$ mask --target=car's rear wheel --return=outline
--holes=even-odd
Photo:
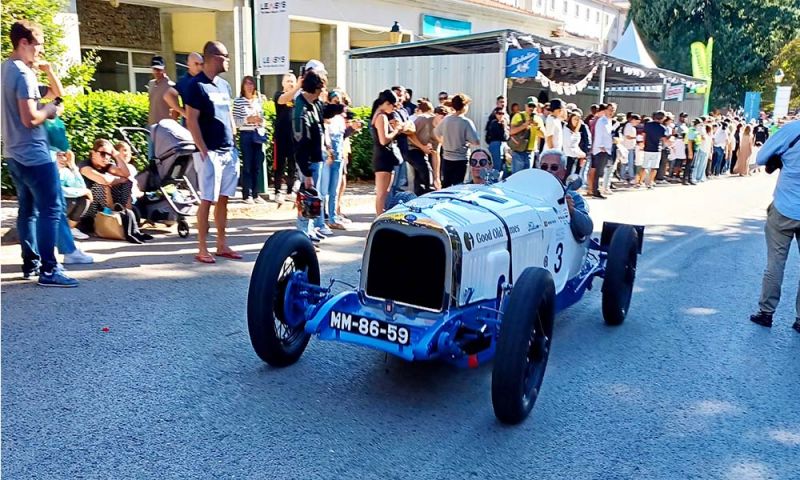
[[[602,292],[602,311],[605,322],[609,325],[619,325],[623,323],[629,310],[635,278],[638,256],[638,234],[634,227],[627,225],[621,225],[615,230],[608,248],[608,254]]]
[[[518,424],[528,416],[539,394],[549,356],[553,332],[555,295],[554,281],[549,271],[541,268],[529,267],[521,275],[513,287],[503,317],[500,329],[492,378],[492,401],[495,414],[500,421],[507,424]]]
[[[273,234],[264,245],[259,254],[251,276],[248,297],[247,313],[249,334],[254,350],[260,358],[272,366],[281,367],[291,365],[297,361],[304,351],[310,338],[304,329],[304,323],[297,325],[287,319],[284,304],[286,289],[293,273],[301,271],[305,272],[308,282],[319,286],[320,278],[319,264],[313,245],[307,236],[296,230],[285,230]]]

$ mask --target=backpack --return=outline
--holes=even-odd
[[[507,143],[510,149],[515,152],[525,152],[529,151],[528,146],[530,140],[531,132],[530,128],[527,128],[515,134],[511,135]],[[527,114],[520,114],[521,118],[523,119],[523,124],[527,119]],[[519,126],[519,124],[515,125],[512,122],[512,127]]]

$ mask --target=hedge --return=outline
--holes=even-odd
[[[78,161],[87,158],[95,139],[104,138],[115,140],[120,137],[117,131],[118,127],[147,127],[149,101],[146,93],[138,93],[97,91],[64,98],[64,112],[61,118],[65,124],[69,141]],[[348,172],[350,177],[364,179],[373,178],[371,158],[372,154],[372,140],[368,131],[365,127],[361,132],[352,137],[352,157]],[[134,159],[134,163],[140,171],[146,166],[147,143],[144,135],[134,135],[132,139],[137,150],[142,153]],[[14,194],[14,187],[3,161],[2,176],[2,194]],[[264,110],[267,121],[267,130],[271,133],[273,121],[275,117],[275,105],[271,100],[264,104]],[[354,107],[353,112],[366,126],[369,122],[369,107]],[[266,154],[268,170],[272,171],[272,146],[267,144]]]

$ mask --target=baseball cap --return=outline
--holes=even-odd
[[[304,69],[305,71],[312,70],[319,74],[328,75],[324,65],[320,60],[312,59],[307,62]]]
[[[533,105],[538,106],[539,103],[536,97],[532,96],[528,96],[526,101],[526,105]]]
[[[688,113],[684,112],[682,112],[679,114],[679,118],[685,118],[689,116]]]
[[[153,56],[151,60],[151,68],[156,69],[165,69],[165,64],[164,60],[162,56]]]

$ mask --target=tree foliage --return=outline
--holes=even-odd
[[[785,75],[781,85],[786,86],[792,86],[792,97],[790,101],[790,109],[796,109],[800,108],[800,38],[797,38],[783,47],[776,57],[773,60],[769,68],[763,76],[762,82],[766,85],[762,99],[765,103],[765,108],[771,110],[774,105],[774,101],[776,89],[773,78],[776,71],[781,68]]]
[[[70,62],[66,57],[67,47],[64,43],[65,32],[63,27],[57,20],[59,13],[64,11],[69,0],[3,0],[0,21],[2,33],[2,43],[0,52],[3,59],[7,58],[13,50],[9,36],[10,29],[14,22],[21,19],[26,19],[37,23],[42,26],[45,38],[45,47],[44,58],[53,64],[63,84],[67,86],[86,87],[93,77],[98,59],[95,55],[91,54],[84,58],[82,62]]]
[[[696,41],[706,42],[708,38],[713,36],[715,40],[713,66],[712,106],[719,107],[741,104],[747,90],[764,91],[764,72],[770,68],[770,63],[782,47],[798,36],[800,21],[800,3],[792,0],[631,0],[630,18],[636,25],[645,43],[654,55],[657,64],[662,67],[691,75],[690,44]]]

